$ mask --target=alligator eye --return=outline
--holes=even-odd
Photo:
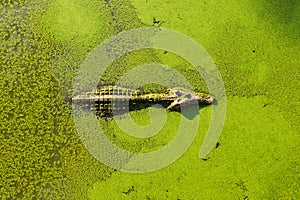
[[[192,98],[192,94],[188,94],[187,93],[186,98],[191,99]]]
[[[181,92],[177,90],[174,91],[174,92],[177,96],[181,96]]]

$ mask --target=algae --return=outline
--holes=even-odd
[[[299,52],[299,2],[295,1],[222,1],[168,1],[148,0],[144,1],[132,0],[81,1],[73,0],[29,1],[1,1],[0,6],[0,146],[0,199],[191,199],[296,199],[300,197],[299,156]],[[210,108],[200,109],[201,125],[193,144],[182,157],[171,165],[156,172],[145,174],[131,174],[118,172],[102,164],[90,155],[77,135],[71,114],[69,100],[76,71],[88,53],[103,40],[121,31],[144,26],[159,26],[176,30],[189,36],[199,42],[210,54],[216,63],[224,80],[229,101],[225,126],[217,148],[204,160],[200,160],[197,155],[210,120]],[[101,79],[102,83],[115,83],[120,76],[137,65],[153,62],[168,64],[188,78],[195,90],[206,91],[205,84],[200,75],[196,75],[192,66],[181,58],[168,52],[149,50],[142,50],[133,52],[115,61],[107,70],[105,76]],[[123,148],[133,151],[147,152],[159,149],[173,139],[178,123],[171,124],[181,118],[179,113],[169,113],[167,126],[154,138],[138,140],[127,135],[118,129],[114,121],[98,121],[106,130],[107,137]],[[145,125],[149,121],[147,109],[130,113],[138,124]],[[145,88],[150,91],[160,89],[149,85]]]
[[[201,143],[209,122],[209,110],[201,110],[201,127],[195,142],[182,158],[166,168],[159,171],[147,174],[130,174],[118,172],[108,181],[95,183],[90,195],[91,199],[103,199],[107,198],[118,199],[217,199],[294,199],[299,196],[299,157],[297,153],[299,149],[299,116],[299,57],[298,53],[299,45],[299,35],[294,32],[299,30],[298,11],[288,12],[292,23],[282,23],[281,17],[289,9],[295,10],[299,7],[299,3],[285,5],[284,12],[278,11],[280,2],[269,3],[267,7],[263,3],[258,5],[251,1],[242,2],[234,1],[217,2],[203,1],[179,2],[163,1],[132,1],[140,18],[146,25],[153,26],[153,19],[165,22],[159,26],[174,29],[186,34],[195,39],[207,49],[216,62],[224,80],[229,100],[225,126],[217,149],[213,151],[207,160],[199,160],[196,155]],[[165,54],[159,54],[160,59],[174,66],[178,65],[179,61],[164,58]],[[278,7],[277,11],[269,8],[273,6]]]

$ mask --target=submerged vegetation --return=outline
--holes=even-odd
[[[35,1],[20,0],[0,2],[0,166],[0,199],[78,199],[133,198],[154,199],[158,197],[188,199],[202,197],[206,199],[281,199],[294,199],[300,196],[299,157],[299,59],[299,3],[294,1],[275,1],[273,5],[263,0],[258,2],[246,1],[226,1],[217,3],[206,1],[192,1],[188,3],[182,1],[96,0],[47,0]],[[137,27],[154,25],[177,30],[197,40],[210,54],[216,63],[223,78],[228,96],[228,106],[226,123],[217,149],[211,153],[206,160],[200,160],[197,155],[209,123],[211,108],[200,109],[201,125],[194,143],[184,156],[167,168],[150,174],[135,175],[117,172],[96,160],[85,148],[76,132],[71,112],[71,106],[68,101],[71,97],[72,86],[78,67],[92,49],[110,36],[122,31]],[[115,84],[124,73],[138,65],[148,63],[163,63],[171,66],[185,77],[197,92],[207,92],[204,81],[191,65],[178,56],[166,51],[146,49],[132,52],[114,61],[101,78],[100,84]],[[115,121],[99,119],[99,123],[105,131],[108,138],[122,148],[135,152],[149,152],[163,147],[173,138],[179,125],[180,113],[169,113],[166,125],[154,138],[138,139],[129,136],[119,129]],[[138,125],[146,125],[150,120],[148,115],[149,109],[132,111],[131,116]],[[144,91],[152,92],[162,89],[152,84],[143,86]]]

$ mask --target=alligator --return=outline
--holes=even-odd
[[[112,115],[112,114],[117,115],[123,114],[129,111],[142,109],[151,105],[158,104],[164,107],[168,111],[180,111],[182,107],[189,107],[194,105],[205,106],[212,104],[216,101],[213,96],[203,93],[194,92],[181,88],[166,88],[165,91],[154,93],[146,93],[139,89],[133,89],[115,86],[102,86],[96,88],[89,92],[82,94],[75,95],[72,99],[72,101],[75,105],[78,104],[87,108],[91,111],[95,111],[96,114],[101,117],[108,117]]]

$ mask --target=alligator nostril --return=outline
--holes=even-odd
[[[215,99],[213,97],[209,97],[207,100],[207,102],[211,104],[215,102]]]

